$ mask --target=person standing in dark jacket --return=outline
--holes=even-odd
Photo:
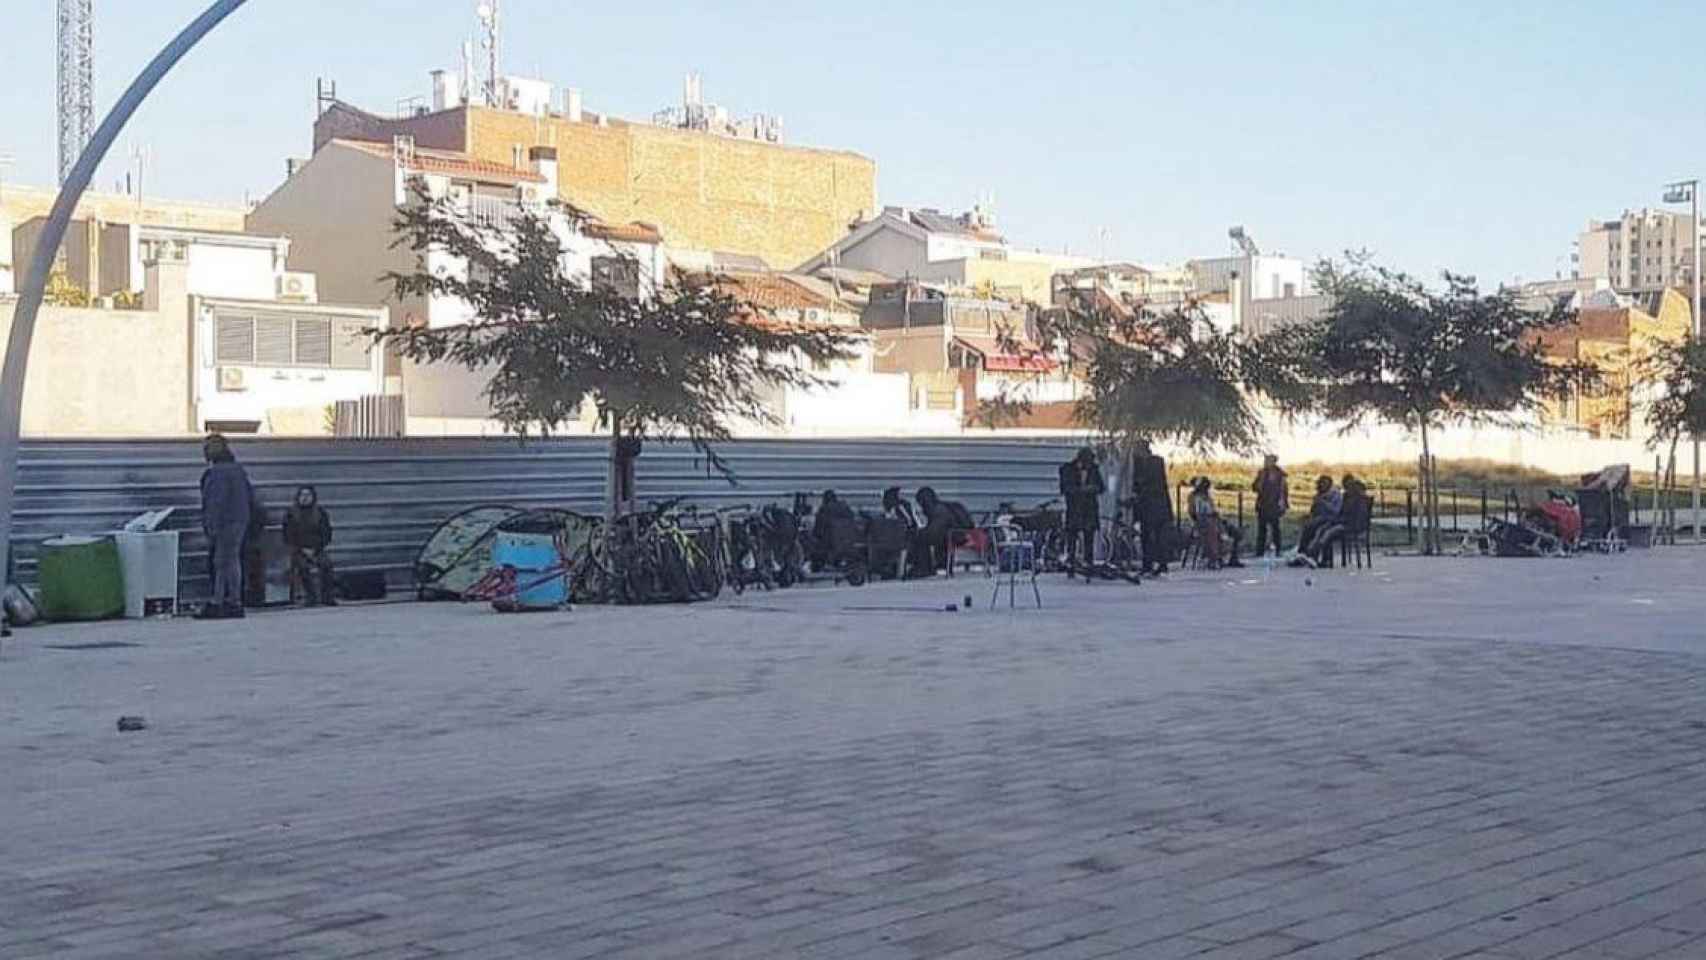
[[[233,454],[226,439],[214,433],[204,442],[204,456],[209,464],[201,479],[202,523],[210,545],[210,561],[213,585],[211,598],[201,615],[203,619],[242,618],[244,614],[242,599],[242,554],[246,532],[249,526],[254,492],[246,473]]]
[[[333,529],[327,512],[319,503],[316,487],[305,485],[298,489],[293,506],[286,514],[284,525],[284,540],[291,551],[292,581],[300,587],[301,596],[309,606],[322,605],[335,607],[333,571],[326,551],[332,541]]]
[[[1093,565],[1095,535],[1099,525],[1100,498],[1106,491],[1106,484],[1092,448],[1086,447],[1079,450],[1074,459],[1062,465],[1059,470],[1059,491],[1065,503],[1067,546],[1075,561],[1081,559],[1085,566]]]
[[[1171,545],[1174,512],[1165,459],[1154,453],[1148,441],[1139,441],[1134,455],[1132,492],[1139,520],[1144,573],[1166,573],[1171,560]]]
[[[1265,556],[1270,533],[1276,555],[1283,555],[1284,551],[1281,532],[1281,520],[1289,511],[1288,475],[1279,467],[1277,455],[1267,454],[1263,467],[1254,480],[1252,488],[1256,496],[1256,513],[1258,522],[1257,557]]]

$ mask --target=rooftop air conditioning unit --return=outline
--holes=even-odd
[[[315,274],[286,272],[277,277],[276,299],[283,302],[304,303],[317,303],[317,289]]]
[[[517,197],[519,202],[524,205],[535,205],[543,202],[543,192],[539,186],[532,184],[520,184],[517,188]]]
[[[822,310],[815,308],[806,309],[806,319],[808,323],[820,323],[824,321],[824,315]]]
[[[245,373],[244,368],[227,366],[218,368],[218,391],[223,392],[241,392],[246,390]]]

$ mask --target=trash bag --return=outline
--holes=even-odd
[[[15,626],[27,626],[36,622],[40,617],[39,609],[35,601],[23,587],[13,584],[7,586],[3,593],[3,606],[5,619],[8,624]]]

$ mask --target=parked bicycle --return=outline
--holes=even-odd
[[[1135,519],[1135,506],[1133,501],[1120,501],[1120,516],[1101,519],[1094,540],[1093,556],[1084,559],[1069,550],[1063,571],[1072,576],[1082,576],[1087,580],[1121,581],[1136,585],[1142,582],[1143,557],[1139,527]]]

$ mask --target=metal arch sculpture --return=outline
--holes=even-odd
[[[12,518],[18,468],[22,402],[30,347],[48,276],[74,212],[98,166],[136,109],[183,56],[246,0],[218,0],[177,35],[139,74],[105,117],[77,161],[58,194],[28,269],[9,335],[3,370],[0,374],[0,558],[10,561]],[[0,563],[0,570],[10,571],[10,562]]]

